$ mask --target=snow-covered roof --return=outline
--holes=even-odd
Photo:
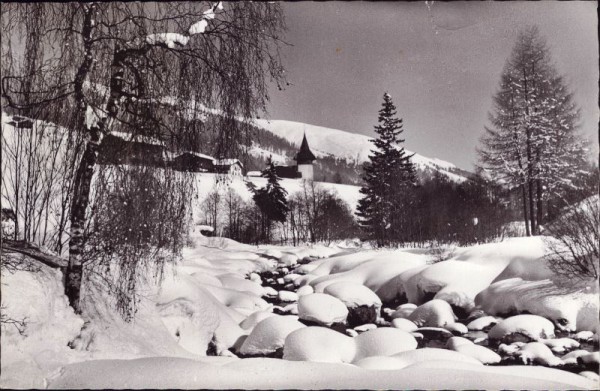
[[[190,151],[186,151],[178,155],[177,157],[182,156],[186,154],[188,154],[205,159],[210,160],[214,163],[216,160],[212,157],[208,155],[197,152]]]
[[[215,160],[215,165],[224,166],[228,166],[236,164],[238,164],[242,167],[243,167],[242,163],[237,159],[234,159],[230,158],[228,159],[221,159]]]

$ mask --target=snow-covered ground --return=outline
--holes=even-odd
[[[85,289],[84,316],[74,315],[62,291],[62,273],[41,264],[36,271],[2,272],[2,314],[16,320],[25,319],[26,326],[22,333],[12,324],[2,324],[0,387],[18,388],[360,388],[597,389],[598,347],[598,282],[565,282],[552,275],[542,264],[543,242],[542,238],[514,238],[503,242],[456,249],[453,258],[432,265],[432,256],[420,249],[382,250],[350,250],[332,246],[293,247],[244,245],[224,238],[207,238],[195,232],[181,262],[167,269],[162,284],[146,281],[135,321],[126,324],[114,310],[114,305],[100,283]]]

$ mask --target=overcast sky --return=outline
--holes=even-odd
[[[377,3],[367,2],[283,3],[289,30],[285,40],[293,45],[283,49],[283,58],[289,82],[293,84],[281,92],[272,87],[269,117],[303,122],[374,136],[373,129],[385,90],[391,94],[405,125],[406,147],[427,156],[451,161],[460,167],[470,169],[476,161],[475,149],[484,127],[505,61],[509,57],[519,30],[536,23],[547,40],[556,66],[566,78],[582,111],[582,132],[594,142],[597,154],[598,124],[598,50],[596,2],[452,2],[448,3],[402,2]]]

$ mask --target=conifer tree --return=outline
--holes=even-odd
[[[286,197],[288,192],[281,186],[280,182],[281,178],[277,174],[276,170],[270,156],[267,162],[267,166],[262,172],[262,177],[267,178],[267,184],[263,187],[257,189],[255,185],[249,182],[247,186],[249,190],[253,193],[253,199],[261,214],[260,229],[260,238],[264,241],[270,241],[273,222],[285,222],[289,210]]]
[[[553,197],[559,197],[565,188],[573,187],[576,177],[585,163],[586,148],[577,132],[578,109],[574,103],[572,94],[552,63],[549,50],[537,28],[533,27],[520,33],[516,44],[502,74],[498,91],[495,95],[493,111],[490,115],[491,128],[486,127],[480,151],[480,157],[484,167],[496,181],[503,183],[518,192],[522,200],[522,209],[527,235],[538,235],[540,225],[544,223],[545,207]]]
[[[364,231],[367,239],[374,239],[379,247],[400,239],[402,216],[406,210],[405,198],[410,192],[410,187],[416,183],[415,169],[410,159],[413,155],[407,155],[401,144],[405,141],[398,136],[403,132],[402,119],[397,118],[396,109],[389,94],[385,92],[382,107],[379,112],[378,125],[375,126],[375,132],[380,136],[372,141],[376,148],[369,157],[370,161],[364,165],[364,177],[365,184],[359,192],[364,196],[359,201],[356,213],[359,219],[359,224]]]

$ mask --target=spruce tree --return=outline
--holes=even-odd
[[[266,241],[270,241],[273,222],[285,222],[289,210],[286,197],[288,192],[281,186],[280,182],[281,178],[277,174],[276,170],[270,156],[267,162],[267,166],[262,172],[262,177],[267,178],[267,184],[263,187],[257,189],[255,185],[250,182],[247,183],[248,188],[253,194],[253,199],[261,214],[261,222],[260,232],[261,240]]]
[[[402,230],[401,224],[404,220],[403,216],[406,211],[405,198],[410,192],[410,187],[416,183],[416,175],[414,166],[411,161],[412,155],[408,155],[401,145],[405,140],[398,138],[403,131],[402,119],[397,118],[396,109],[389,94],[385,92],[382,107],[379,112],[378,123],[373,130],[380,136],[372,141],[376,148],[369,157],[370,161],[364,164],[364,177],[365,185],[359,190],[364,197],[358,201],[357,214],[360,226],[364,231],[367,239],[374,239],[379,247],[400,239],[399,235]]]

